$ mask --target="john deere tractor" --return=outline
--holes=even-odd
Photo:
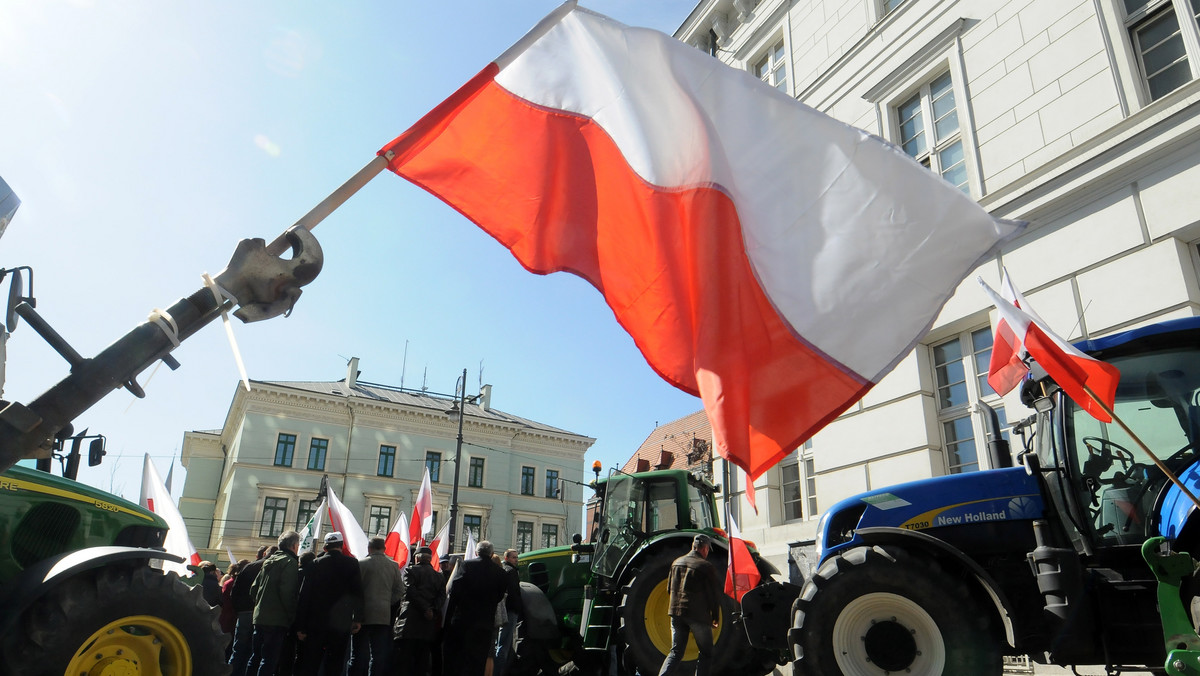
[[[662,470],[629,474],[618,472],[590,484],[596,493],[587,506],[592,535],[586,543],[577,534],[575,544],[525,553],[518,561],[526,615],[519,638],[516,674],[555,673],[570,662],[583,673],[607,673],[614,660],[624,673],[656,674],[671,645],[667,577],[672,561],[689,551],[694,536],[702,532],[714,539],[710,559],[723,575],[726,569],[728,539],[719,524],[712,483],[683,470]],[[714,632],[714,674],[759,676],[772,670],[782,657],[778,650],[751,648],[736,603],[725,595],[720,620]],[[779,572],[752,550],[754,561],[764,581]],[[693,662],[698,655],[693,641],[684,658]]]
[[[9,277],[11,288],[5,329],[11,333],[21,317],[69,363],[70,374],[28,404],[0,400],[0,673],[18,676],[206,676],[224,673],[224,638],[217,623],[218,611],[204,602],[199,587],[188,587],[175,573],[163,574],[160,562],[183,560],[162,550],[168,524],[154,514],[122,499],[75,482],[84,434],[74,435],[71,421],[116,388],[125,388],[136,396],[145,396],[135,378],[156,360],[178,368],[170,353],[183,340],[233,306],[240,306],[235,315],[248,322],[284,314],[321,268],[322,250],[307,230],[294,227],[284,235],[293,248],[290,261],[268,253],[262,239],[241,241],[228,267],[216,277],[215,293],[208,285],[153,316],[94,357],[81,357],[34,309],[34,298],[24,296],[21,268],[0,270],[0,280]],[[20,203],[0,179],[0,235]],[[89,463],[101,463],[104,443],[94,440],[89,449]],[[65,478],[49,474],[51,457],[62,459]],[[39,469],[13,465],[21,459],[36,460]]]

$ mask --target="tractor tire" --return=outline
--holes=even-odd
[[[999,676],[1002,672],[1001,640],[988,608],[977,602],[967,585],[932,560],[911,554],[898,546],[857,547],[829,560],[819,568],[793,606],[793,630],[788,634],[795,660],[792,672],[797,676],[881,676],[885,674]]]
[[[671,647],[671,625],[667,613],[669,606],[668,578],[672,562],[688,550],[672,550],[654,556],[635,572],[623,589],[623,597],[619,610],[618,650],[627,673],[657,674]],[[761,669],[762,661],[749,643],[742,626],[733,624],[732,618],[737,606],[731,598],[721,594],[722,604],[720,623],[714,630],[713,663],[709,673],[733,676],[759,676],[770,672],[774,665]],[[681,667],[681,673],[692,673],[698,654],[694,641],[690,639]]]
[[[49,676],[134,673],[144,676],[219,676],[229,673],[224,661],[224,648],[227,640],[218,623],[219,610],[206,604],[199,585],[191,589],[173,573],[164,574],[146,566],[112,566],[83,573],[62,583],[26,611],[19,622],[20,632],[6,640],[4,659],[12,673],[33,676]]]
[[[549,656],[549,645],[547,641],[527,637],[525,622],[519,622],[514,638],[514,653],[511,658],[506,671],[513,676],[552,676],[558,673],[559,667]]]

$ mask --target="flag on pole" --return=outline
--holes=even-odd
[[[421,539],[433,529],[433,515],[431,485],[428,465],[426,465],[418,495],[413,507],[414,511],[410,525],[408,544],[411,544]]]
[[[741,537],[740,529],[730,514],[728,538],[729,552],[724,592],[740,603],[745,593],[757,586],[761,576],[746,543]]]
[[[448,555],[448,541],[449,521],[447,521],[435,536],[430,545],[433,552],[433,559],[431,563],[435,570],[440,570],[440,561]]]
[[[172,571],[184,577],[194,574],[187,567],[198,565],[201,561],[196,549],[191,542],[183,519],[171,496],[147,453],[145,456],[142,481],[143,506],[161,517],[169,527],[163,546],[166,552],[185,558],[183,563],[163,562],[162,569],[166,571]]]
[[[999,318],[1011,328],[1015,344],[1012,349],[1026,349],[1030,355],[1077,405],[1102,422],[1111,422],[1112,418],[1086,391],[1091,391],[1111,410],[1120,376],[1119,370],[1114,366],[1086,355],[1052,331],[1026,307],[1020,308],[1000,296],[980,278],[979,283],[998,310]]]
[[[325,498],[314,512],[308,521],[300,532],[301,540],[298,548],[298,552],[315,551],[315,543],[320,541],[321,535],[320,531],[329,498]]]
[[[674,386],[701,397],[711,425],[715,450],[756,478],[859,399],[915,346],[964,277],[1022,225],[997,220],[960,191],[880,138],[827,117],[748,74],[658,31],[628,27],[570,3],[566,2],[454,94],[380,151],[391,170],[437,196],[504,244],[525,268],[540,275],[562,270],[577,274],[596,286],[653,369]]]
[[[409,555],[409,547],[411,543],[406,541],[409,536],[409,525],[407,515],[402,511],[395,524],[385,539],[385,555],[397,562],[402,569],[407,563]]]
[[[237,561],[231,549],[226,545],[227,555],[231,565]]]
[[[167,476],[165,482],[165,487],[168,493],[168,494],[172,493],[172,487],[173,475],[174,463],[175,459],[173,455],[172,457]]]
[[[464,560],[469,560],[478,558],[478,554],[476,552],[477,543],[476,543],[473,531],[469,528],[467,528],[467,538],[465,547]]]
[[[332,487],[330,485],[327,490],[328,511],[332,529],[343,534],[343,548],[345,554],[356,557],[367,555],[368,538],[351,511],[342,503],[338,499]]]
[[[989,386],[1002,396],[1016,387],[1030,370],[1025,360],[1028,356],[1028,352],[1016,337],[1012,327],[1001,317],[996,326],[987,379]],[[1004,300],[1023,310],[1038,321],[1043,321],[1032,310],[1024,296],[1013,284],[1007,270],[1003,269],[1000,295]]]

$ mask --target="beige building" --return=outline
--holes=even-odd
[[[355,514],[368,536],[388,533],[401,512],[411,515],[425,467],[430,469],[436,532],[450,516],[459,423],[450,413],[456,397],[359,381],[358,359],[351,359],[346,379],[329,382],[251,382],[249,392],[239,383],[221,430],[186,432],[181,459],[188,472],[179,507],[201,557],[224,561],[230,549],[236,557],[250,558],[261,545],[274,543],[279,532],[302,527],[318,506],[317,493],[324,476],[339,499]],[[485,385],[477,397],[466,396],[459,484],[456,551],[462,551],[468,529],[502,547],[514,546],[522,551],[569,542],[570,534],[581,531],[583,455],[596,440],[492,408],[492,386]]]

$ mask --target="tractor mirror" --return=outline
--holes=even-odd
[[[104,438],[100,437],[92,440],[89,445],[88,462],[89,466],[98,466],[102,461],[103,456],[106,455]]]
[[[9,333],[14,332],[18,324],[19,318],[16,312],[16,307],[22,300],[24,288],[22,272],[18,269],[11,271],[12,277],[8,298],[5,319],[5,327]]]

